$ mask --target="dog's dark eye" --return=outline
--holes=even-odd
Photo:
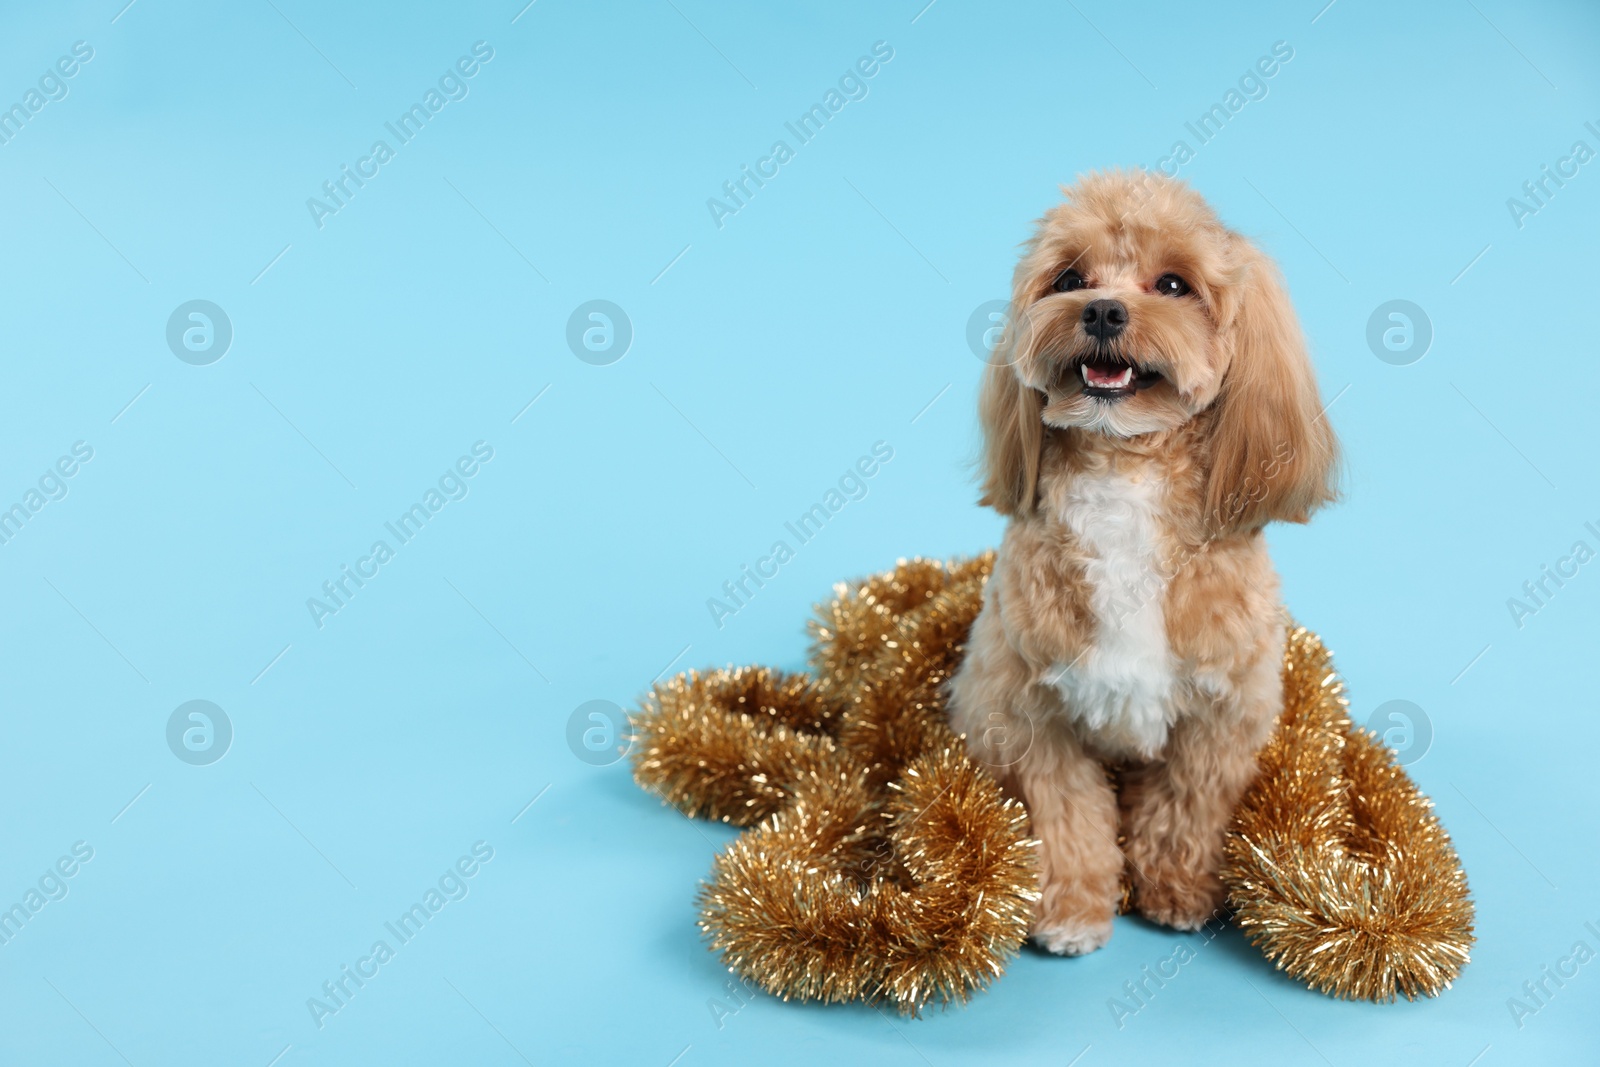
[[[1191,287],[1184,279],[1174,273],[1167,273],[1158,278],[1153,289],[1157,294],[1169,296],[1182,296],[1191,292]]]
[[[1058,275],[1053,284],[1054,292],[1070,292],[1085,288],[1087,284],[1081,273],[1074,269],[1069,268],[1064,270]]]

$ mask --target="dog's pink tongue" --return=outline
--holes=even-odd
[[[1113,386],[1118,385],[1128,376],[1128,367],[1103,367],[1090,364],[1085,366],[1085,377],[1088,384]]]

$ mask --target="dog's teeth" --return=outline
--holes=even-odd
[[[1101,388],[1121,388],[1131,383],[1133,376],[1133,370],[1131,366],[1125,366],[1113,377],[1102,375],[1095,375],[1091,373],[1090,364],[1080,364],[1080,372],[1085,384]]]

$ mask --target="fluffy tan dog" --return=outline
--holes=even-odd
[[[1225,831],[1279,710],[1285,619],[1261,527],[1271,520],[1301,522],[1332,497],[1337,450],[1295,316],[1273,265],[1184,184],[1135,171],[1084,177],[1041,221],[1014,274],[1010,325],[986,373],[981,400],[983,501],[1010,519],[963,665],[951,685],[952,722],[972,751],[1028,809],[1041,848],[1042,896],[1031,933],[1050,952],[1081,955],[1108,941],[1126,867],[1139,913],[1177,929],[1197,929],[1223,902],[1218,870]],[[1107,766],[1119,767],[1120,789],[1108,781]]]

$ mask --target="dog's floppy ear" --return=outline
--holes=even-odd
[[[1002,342],[985,371],[979,402],[979,420],[984,438],[980,465],[982,488],[981,504],[995,508],[1001,514],[1012,518],[1029,513],[1034,507],[1044,430],[1042,419],[1044,397],[1020,381],[1008,358],[1012,350]]]
[[[1317,507],[1336,497],[1337,443],[1320,402],[1314,371],[1289,299],[1271,261],[1243,239],[1234,237],[1242,277],[1230,288],[1231,306],[1224,309],[1223,333],[1232,355],[1214,406],[1206,505],[1207,523],[1216,535],[1255,529],[1273,520],[1304,522]]]

